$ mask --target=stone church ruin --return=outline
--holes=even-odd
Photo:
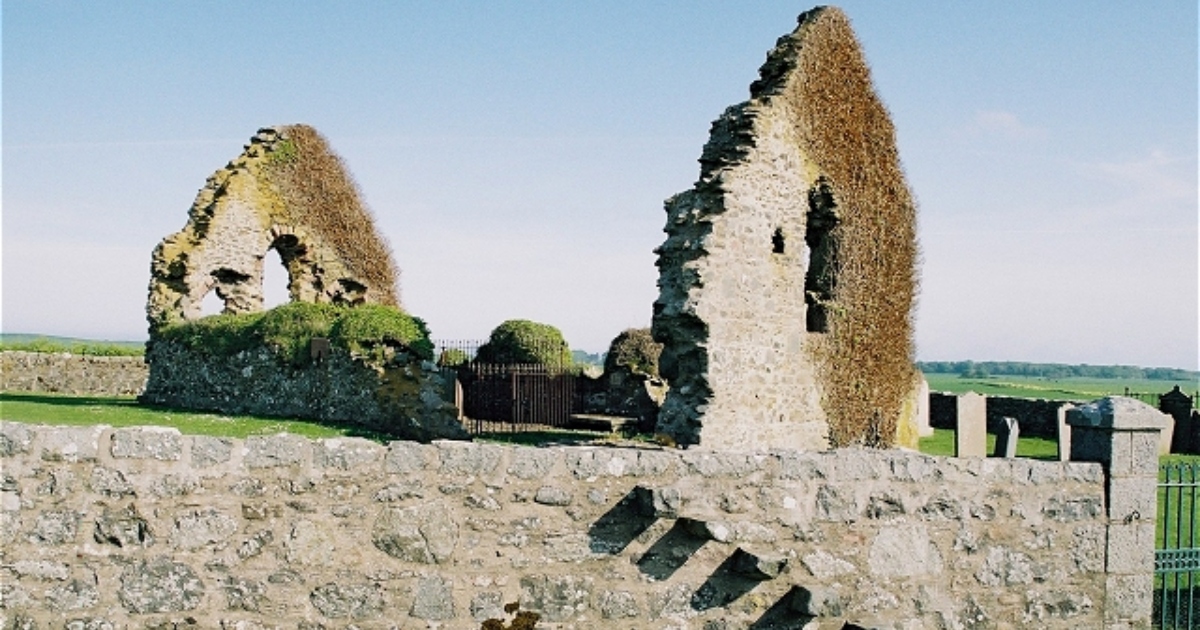
[[[856,444],[885,447],[893,444],[914,382],[911,318],[916,282],[915,203],[900,166],[891,119],[873,89],[868,67],[846,16],[836,8],[820,7],[800,15],[798,28],[778,41],[750,88],[751,100],[728,108],[713,124],[710,137],[700,157],[701,173],[694,187],[667,200],[666,240],[657,250],[660,294],[654,306],[653,334],[664,346],[660,369],[671,385],[657,427],[679,444],[744,450],[776,448],[815,449]]]
[[[306,418],[357,424],[418,440],[466,437],[451,399],[453,387],[431,361],[432,349],[424,322],[401,311],[396,288],[397,272],[388,249],[346,168],[315,129],[303,124],[260,129],[240,155],[210,176],[191,208],[184,229],[165,238],[153,252],[147,312],[151,335],[146,354],[150,372],[142,401],[180,408]],[[263,270],[265,257],[273,248],[286,268],[291,303],[263,313]],[[225,305],[221,317],[202,319],[201,302],[213,291]]]
[[[175,321],[197,319],[203,298],[213,290],[224,303],[224,313],[243,313],[263,310],[263,261],[269,250],[275,249],[288,272],[290,298],[295,301],[344,304],[374,303],[400,306],[396,290],[396,272],[387,243],[379,236],[354,183],[342,163],[312,126],[293,125],[261,129],[245,148],[244,152],[210,177],[197,196],[184,229],[164,239],[153,252],[148,313],[151,330]]]

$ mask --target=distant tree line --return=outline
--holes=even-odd
[[[1172,381],[1185,380],[1195,380],[1200,377],[1200,373],[1176,368],[1147,368],[1121,365],[1101,366],[1083,364],[1077,365],[1016,362],[936,361],[932,362],[916,362],[917,367],[925,373],[957,374],[967,378],[974,378],[1005,375],[1010,376],[1040,377],[1053,379],[1074,377],[1120,379],[1142,379]]]

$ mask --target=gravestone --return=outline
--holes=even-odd
[[[1172,390],[1160,396],[1158,409],[1172,417],[1174,421],[1173,434],[1168,436],[1166,440],[1169,445],[1169,452],[1178,453],[1193,453],[1200,450],[1200,445],[1193,443],[1192,437],[1195,432],[1192,422],[1193,414],[1193,399],[1182,392],[1177,384]]]
[[[930,414],[930,390],[927,380],[922,373],[918,372],[917,377],[918,381],[917,408],[917,427],[919,437],[928,437],[933,435],[934,431],[931,425]]]
[[[1067,421],[1068,412],[1076,406],[1069,403],[1064,403],[1056,409],[1058,461],[1069,461],[1071,453],[1071,426]]]
[[[957,397],[956,414],[955,457],[986,457],[986,396],[973,392],[968,392]]]
[[[1016,457],[1016,449],[1019,436],[1019,423],[1015,418],[1007,417],[1003,417],[997,436],[993,453],[994,457],[1012,458]]]

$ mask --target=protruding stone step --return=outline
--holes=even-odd
[[[761,581],[773,579],[779,576],[787,566],[787,558],[780,556],[773,556],[754,554],[740,547],[734,552],[733,563],[733,569],[735,573],[753,579]]]

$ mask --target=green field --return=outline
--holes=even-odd
[[[1073,401],[1088,401],[1110,395],[1124,395],[1127,391],[1145,394],[1163,394],[1178,385],[1185,394],[1192,395],[1200,388],[1200,382],[1170,381],[1146,379],[1112,379],[1076,377],[1054,379],[1018,376],[999,376],[966,378],[956,374],[928,373],[924,375],[932,392],[963,393],[971,391],[987,395],[1037,399]]]
[[[102,341],[43,335],[0,333],[0,351],[19,351],[53,353],[67,353],[98,356],[142,356],[145,350],[145,342],[131,341]]]

